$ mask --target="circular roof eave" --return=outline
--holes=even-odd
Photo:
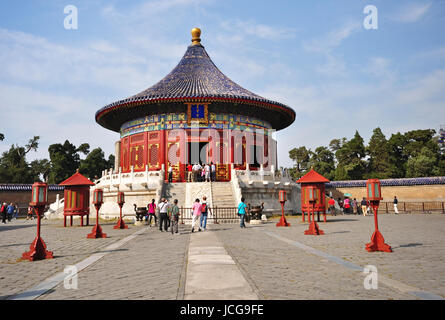
[[[97,111],[95,116],[96,122],[105,128],[119,133],[121,125],[129,120],[123,119],[112,124],[103,117],[108,118],[113,115],[121,114],[123,112],[128,111],[127,108],[142,106],[148,106],[154,104],[162,104],[184,102],[211,102],[213,101],[225,103],[236,103],[280,112],[281,114],[285,115],[284,123],[282,116],[280,120],[263,117],[261,112],[257,114],[258,118],[269,122],[275,130],[281,130],[291,125],[294,121],[296,117],[295,111],[291,108],[283,104],[274,101],[263,99],[253,99],[249,97],[222,97],[222,95],[215,96],[215,94],[203,97],[143,97],[146,99],[125,99],[110,104]]]

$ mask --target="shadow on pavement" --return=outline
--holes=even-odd
[[[16,229],[28,228],[33,227],[31,228],[36,228],[36,224],[24,225],[8,225],[8,224],[0,227],[0,232],[3,231],[15,230]]]

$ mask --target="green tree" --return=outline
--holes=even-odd
[[[293,149],[289,151],[289,158],[295,162],[294,169],[295,170],[290,170],[290,173],[294,179],[301,178],[308,169],[310,161],[311,151],[309,150],[304,146],[297,148],[293,148]]]
[[[89,144],[82,144],[77,148],[67,140],[62,144],[53,144],[49,146],[48,151],[50,156],[51,166],[51,170],[49,176],[49,182],[52,183],[57,184],[65,180],[75,173],[76,169],[78,169],[80,165],[80,157],[79,153],[88,154],[89,148]]]
[[[95,176],[100,177],[102,171],[109,168],[109,161],[105,160],[104,153],[101,148],[96,148],[91,151],[87,156],[85,160],[81,160],[80,165],[79,172],[87,176],[90,180],[94,180]]]
[[[367,145],[366,151],[369,156],[368,165],[368,169],[367,178],[374,178],[383,179],[390,178],[392,175],[393,169],[392,171],[390,160],[390,150],[388,142],[385,136],[379,127],[374,130],[368,146]]]
[[[32,183],[35,181],[39,180],[39,175],[32,171],[30,166],[26,160],[26,155],[32,150],[36,151],[38,147],[40,136],[35,136],[29,140],[25,147],[21,147],[17,145],[12,145],[8,151],[3,152],[2,156],[0,160],[0,183]]]
[[[438,159],[436,154],[427,147],[423,147],[420,152],[416,156],[412,157],[407,161],[406,166],[406,177],[426,177],[435,175],[439,173],[436,164]]]
[[[35,176],[30,169],[30,167],[26,161],[26,158],[21,155],[25,154],[25,148],[12,145],[8,151],[3,152],[2,156],[0,160],[0,183],[32,183],[36,180],[38,180],[38,176]]]
[[[51,165],[49,160],[47,159],[43,159],[39,160],[35,160],[30,163],[30,168],[33,175],[37,177],[41,177],[44,179],[41,179],[47,183],[48,179],[51,169]]]
[[[338,163],[337,167],[335,171],[335,180],[354,180],[363,179],[364,174],[366,169],[366,164],[363,159],[365,156],[365,148],[363,139],[357,131],[355,132],[354,138],[349,141],[345,141],[341,146],[335,153],[336,158]]]
[[[330,151],[327,147],[321,146],[316,148],[314,152],[311,152],[310,164],[314,169],[316,171],[325,177],[330,180],[335,178],[335,163],[334,159],[335,159],[334,153]]]

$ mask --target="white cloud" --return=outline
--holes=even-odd
[[[413,23],[418,21],[424,17],[431,7],[432,6],[432,2],[425,3],[425,2],[421,3],[420,2],[416,3],[412,3],[403,5],[403,6],[400,10],[394,17],[395,20],[400,22],[407,23]]]

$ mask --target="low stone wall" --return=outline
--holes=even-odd
[[[445,201],[445,177],[432,177],[430,178],[394,179],[385,179],[381,180],[382,190],[383,202],[392,202],[392,201],[396,195],[400,202],[430,202],[437,201],[441,202]],[[352,198],[361,199],[366,196],[366,180],[360,181],[338,181],[327,184],[326,189],[327,193],[331,192],[335,199],[339,198],[344,198],[344,193],[350,193]]]
[[[19,216],[24,216],[27,214],[27,210],[29,203],[31,200],[31,184],[27,184],[13,185],[9,184],[7,185],[0,185],[0,201],[8,203],[18,203],[19,207]],[[50,186],[48,192],[48,202],[51,203],[55,202],[58,194],[61,199],[64,195],[64,188],[59,186]]]

